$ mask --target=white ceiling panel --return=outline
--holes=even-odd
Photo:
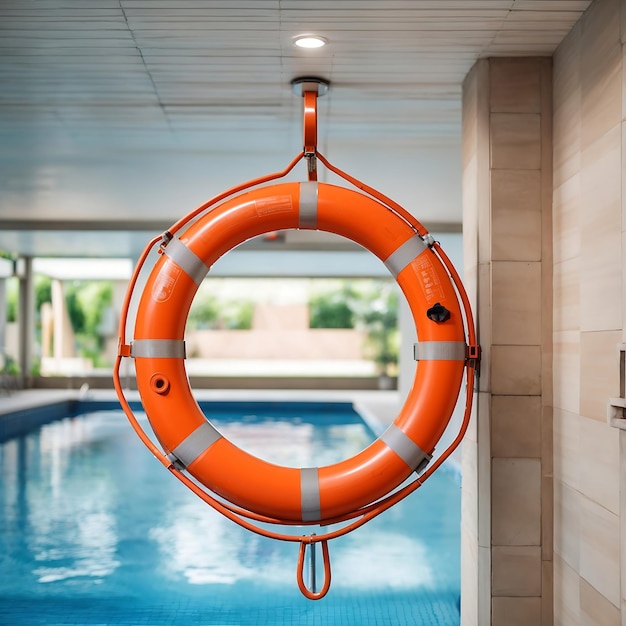
[[[302,99],[292,93],[290,81],[301,76],[318,76],[331,83],[329,94],[319,99],[318,144],[326,158],[402,203],[416,201],[420,220],[452,231],[460,227],[460,102],[462,81],[477,58],[492,56],[550,55],[591,2],[581,0],[257,0],[0,0],[0,249],[32,255],[67,254],[136,254],[138,236],[122,235],[127,228],[142,236],[158,225],[167,224],[229,186],[283,168],[302,148]],[[293,46],[295,36],[311,32],[325,37],[329,45],[319,50],[302,51]],[[63,230],[75,220],[82,228]],[[333,178],[322,172],[321,181]]]

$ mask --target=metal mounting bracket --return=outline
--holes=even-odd
[[[330,83],[322,78],[314,77],[302,77],[292,80],[291,84],[292,90],[295,95],[303,97],[305,92],[313,92],[317,94],[317,96],[323,96],[327,94],[330,87]]]
[[[607,421],[613,427],[626,430],[626,344],[618,344],[619,362],[619,373],[620,397],[614,398],[609,398],[607,409]]]
[[[299,78],[292,81],[292,89],[295,94],[304,97],[304,103],[303,126],[304,131],[303,144],[304,155],[307,160],[308,181],[317,181],[317,100],[318,96],[323,95],[328,91],[329,86],[328,82],[318,78]]]

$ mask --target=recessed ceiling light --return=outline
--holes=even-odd
[[[309,35],[300,36],[295,39],[294,44],[295,45],[301,48],[311,49],[323,47],[327,42],[327,40],[321,37],[317,36]]]

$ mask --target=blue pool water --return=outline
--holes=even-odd
[[[459,624],[460,566],[460,486],[457,474],[443,467],[410,498],[351,534],[331,542],[332,586],[325,599],[310,602],[299,593],[295,578],[298,544],[278,542],[244,531],[209,508],[187,490],[156,461],[137,439],[121,411],[101,411],[57,421],[0,446],[2,481],[0,487],[0,623],[14,625],[49,624],[188,625],[296,625],[345,626],[392,625],[451,626]],[[370,442],[374,435],[348,405],[285,405],[234,403],[202,406],[223,433],[245,449],[271,461],[292,466],[324,465],[351,456]]]

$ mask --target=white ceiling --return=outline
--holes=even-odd
[[[37,256],[56,255],[134,256],[151,236],[215,194],[241,181],[282,169],[302,149],[302,99],[291,92],[290,81],[301,76],[317,76],[331,82],[330,93],[319,100],[319,150],[334,163],[409,207],[430,230],[456,230],[460,223],[460,101],[462,80],[478,57],[551,54],[591,2],[581,0],[0,0],[0,249]],[[302,51],[293,46],[294,36],[314,32],[329,40],[322,50]],[[305,178],[304,165],[294,177]]]

